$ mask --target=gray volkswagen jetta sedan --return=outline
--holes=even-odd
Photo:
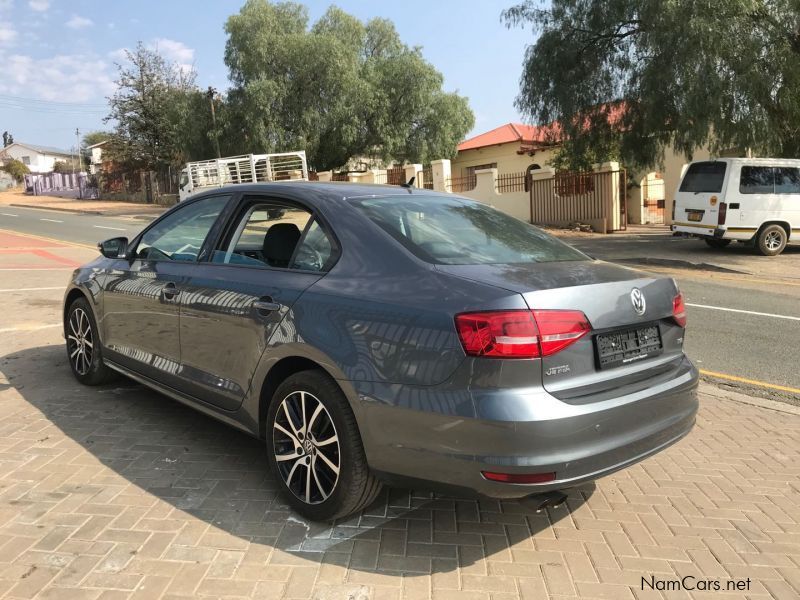
[[[697,372],[682,350],[686,321],[684,301],[673,280],[594,260],[542,231],[479,202],[420,189],[389,186],[292,182],[224,187],[198,195],[170,209],[132,240],[117,237],[99,244],[102,256],[74,272],[65,295],[63,318],[69,364],[80,383],[97,386],[118,372],[263,440],[275,477],[292,507],[308,519],[327,520],[359,511],[374,499],[383,483],[502,498],[517,498],[582,484],[638,462],[687,435],[695,421]]]

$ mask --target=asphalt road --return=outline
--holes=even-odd
[[[800,389],[800,372],[797,349],[800,338],[800,283],[790,281],[792,277],[800,278],[792,257],[778,257],[770,262],[771,266],[786,264],[791,266],[785,274],[790,280],[784,281],[743,274],[710,273],[693,269],[669,269],[664,272],[675,277],[684,293],[688,304],[689,325],[685,342],[687,352],[701,369],[768,384]],[[0,228],[93,246],[100,240],[117,236],[134,237],[148,222],[144,220],[122,217],[109,217],[0,206]],[[567,240],[598,258],[611,259],[622,250],[638,248],[637,256],[651,256],[676,243],[667,236],[647,235],[638,238],[618,239],[604,237]],[[800,398],[800,394],[789,393],[746,382],[733,382],[734,387],[743,387],[770,397],[781,396]],[[649,270],[655,270],[653,266],[643,266]],[[675,246],[684,252],[685,247]]]
[[[79,244],[94,246],[100,241],[113,237],[124,236],[132,238],[147,225],[148,221],[131,217],[112,217],[37,209],[31,209],[9,206],[0,206],[0,229],[4,229],[43,236]]]

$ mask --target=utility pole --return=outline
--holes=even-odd
[[[79,128],[76,127],[75,131],[76,139],[76,150],[78,165],[78,184],[79,198],[82,199],[82,190],[80,182],[80,172],[82,169],[82,162],[80,140],[80,135]],[[73,161],[73,177],[75,173],[75,164]]]
[[[209,98],[210,105],[213,129],[213,135],[217,156],[217,158],[221,158],[221,154],[219,144],[216,120],[214,98],[217,92],[212,86],[209,86],[206,93],[208,100]]]

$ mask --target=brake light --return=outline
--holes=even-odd
[[[589,323],[582,311],[562,310],[512,310],[469,313],[464,313],[456,316],[455,321],[460,340],[466,353],[471,356],[502,358],[535,358],[552,355],[571,345],[592,329]]]
[[[724,225],[726,220],[727,207],[727,203],[722,202],[719,204],[718,215],[718,225]]]
[[[686,327],[687,319],[686,309],[683,294],[679,292],[673,299],[673,319],[680,327]]]

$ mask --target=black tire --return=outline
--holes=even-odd
[[[104,364],[102,356],[102,350],[95,318],[89,303],[85,298],[81,297],[73,301],[68,310],[65,325],[65,335],[68,361],[73,374],[80,383],[90,386],[102,385],[115,377],[116,373]]]
[[[731,242],[731,240],[705,237],[704,239],[707,245],[715,249],[722,249],[728,246]]]
[[[334,380],[321,370],[306,370],[292,375],[279,385],[273,396],[267,414],[266,439],[269,461],[284,497],[295,511],[307,519],[315,521],[328,521],[358,512],[370,504],[380,492],[381,484],[370,472],[355,418],[346,397]],[[339,465],[335,480],[330,464]],[[300,413],[304,402],[306,409],[305,420]],[[337,442],[327,442],[336,436]],[[291,413],[292,423],[287,422]]]
[[[775,256],[781,253],[784,249],[788,240],[788,236],[786,231],[781,225],[773,224],[767,226],[760,230],[756,237],[756,242],[755,246],[758,252],[765,256]]]

